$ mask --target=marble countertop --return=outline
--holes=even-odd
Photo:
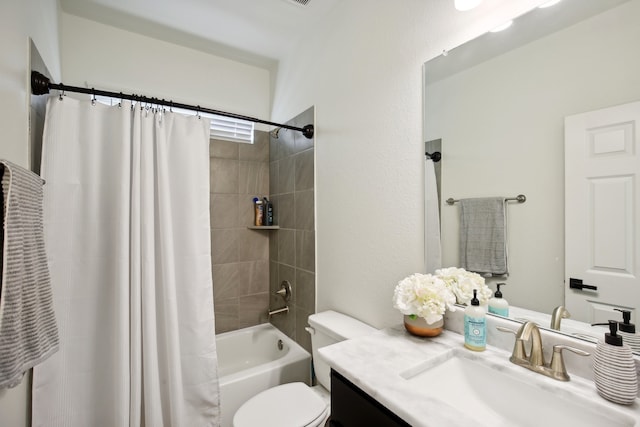
[[[456,348],[466,351],[465,356],[483,361],[502,371],[511,371],[525,379],[530,378],[530,382],[548,391],[557,397],[583,396],[596,406],[601,405],[637,420],[635,426],[640,426],[640,407],[639,398],[632,406],[624,406],[610,403],[599,396],[592,381],[573,375],[570,382],[560,382],[530,371],[509,362],[510,352],[491,346],[484,352],[474,352],[464,349],[462,336],[458,333],[446,330],[439,337],[429,338],[420,338],[408,334],[402,324],[378,331],[370,335],[338,343],[318,350],[332,368],[339,372],[365,392],[413,426],[466,426],[471,425],[484,426],[483,422],[464,412],[463,402],[446,402],[425,397],[424,393],[401,376],[400,373]],[[501,392],[487,384],[487,392]]]

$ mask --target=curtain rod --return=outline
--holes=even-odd
[[[243,120],[251,122],[264,124],[301,132],[308,140],[314,137],[314,124],[308,124],[302,128],[268,121],[247,116],[191,105],[133,94],[126,94],[88,88],[69,86],[62,84],[51,83],[47,77],[40,73],[32,70],[31,75],[31,88],[32,94],[37,95],[48,94],[51,89],[55,89],[68,92],[74,92],[88,94],[98,96],[104,96],[119,99],[123,99],[152,104],[178,108],[201,112]]]

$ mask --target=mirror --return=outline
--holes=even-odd
[[[527,310],[527,316],[541,316],[540,326],[547,326],[553,309],[564,302],[564,117],[570,115],[640,100],[640,56],[637,52],[637,44],[640,39],[637,18],[640,14],[640,0],[564,0],[552,7],[535,9],[516,19],[511,27],[501,32],[485,34],[424,64],[424,141],[441,140],[441,201],[442,265],[446,267],[458,265],[458,207],[444,202],[448,198],[488,197],[495,196],[514,197],[523,193],[527,199],[525,203],[507,203],[509,275],[507,279],[488,279],[487,283],[494,291],[496,282],[507,282],[502,292],[511,305]],[[636,325],[640,319],[631,319]]]

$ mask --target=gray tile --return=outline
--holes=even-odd
[[[238,160],[239,158],[239,144],[234,142],[211,139],[210,142],[210,157],[217,158],[231,159]]]
[[[212,262],[214,264],[221,264],[237,262],[238,260],[238,230],[234,229],[214,229],[211,233],[212,238],[211,242]]]
[[[281,157],[280,143],[279,140],[270,135],[269,140],[270,149],[269,150],[269,155],[270,159],[269,159],[271,162],[279,160]]]
[[[269,194],[273,196],[277,195],[281,193],[279,186],[278,175],[279,177],[279,161],[271,161],[269,165]]]
[[[278,264],[278,278],[277,285],[274,291],[279,289],[280,285],[282,281],[289,281],[292,285],[292,287],[295,287],[295,282],[296,278],[295,273],[295,268],[284,264]],[[295,298],[295,295],[292,297]]]
[[[296,269],[296,290],[297,292],[296,305],[310,312],[315,311],[315,274],[300,269]]]
[[[294,157],[295,161],[295,191],[300,191],[312,189],[314,188],[314,150],[307,150],[298,154]]]
[[[238,165],[238,161],[213,158],[210,162],[210,183],[211,193],[229,193],[234,194],[238,193],[239,172]]]
[[[255,261],[243,262],[238,264],[239,275],[238,282],[239,296],[242,296],[269,292],[269,262],[265,260]]]
[[[295,258],[296,254],[295,245],[296,241],[295,236],[295,230],[290,230],[281,229],[277,232],[278,244],[278,261],[281,263],[287,264],[291,266],[295,266]]]
[[[290,309],[288,313],[286,313],[275,315],[270,318],[270,323],[272,324],[290,338],[295,340],[295,309]]]
[[[267,321],[269,306],[269,294],[265,292],[265,293],[243,296],[239,297],[239,328],[242,328],[256,325]]]
[[[269,293],[271,294],[277,290],[277,288],[279,273],[278,268],[279,270],[279,264],[275,262],[271,261],[269,263]]]
[[[262,131],[255,131],[253,144],[239,143],[239,159],[242,161],[248,161],[269,162],[269,136],[268,132]]]
[[[236,298],[239,296],[238,289],[238,285],[240,276],[239,272],[238,263],[230,263],[226,264],[217,264],[213,265],[213,280],[214,300],[226,300],[232,298]]]
[[[246,227],[254,225],[255,221],[255,206],[253,202],[254,195],[238,195],[238,211],[239,215],[238,220],[239,227]]]
[[[295,227],[294,193],[289,193],[287,194],[282,194],[273,200],[274,218],[275,223],[279,225],[281,228],[287,228],[291,229]]]
[[[295,229],[310,230],[308,231],[314,230],[314,190],[307,190],[305,191],[296,192],[294,196],[295,204],[294,210],[295,214]]]
[[[305,137],[300,131],[295,137],[295,150],[297,153],[300,152],[310,149],[314,148],[314,137],[310,138]],[[307,124],[303,125],[304,126]]]
[[[282,128],[279,133],[277,141],[279,153],[279,158],[281,159],[295,154],[295,134],[297,131]]]
[[[238,261],[253,261],[262,260],[267,261],[269,256],[269,231],[260,230],[238,229]]]
[[[261,197],[269,193],[269,163],[263,162],[240,161],[238,166],[239,182],[238,192],[241,194],[255,195]]]
[[[210,203],[211,227],[212,229],[225,228],[232,228],[240,226],[238,222],[239,215],[238,208],[238,196],[234,194],[212,194]]]
[[[239,317],[238,302],[238,298],[233,298],[226,300],[215,300],[214,305],[215,327],[216,333],[221,333],[239,329],[238,328],[238,321]]]
[[[295,189],[295,163],[293,157],[284,157],[279,161],[278,180],[277,185],[279,190],[279,194],[292,193]]]
[[[296,267],[312,272],[315,272],[315,233],[311,231],[296,230],[296,263],[297,261]]]
[[[269,260],[273,262],[277,261],[278,259],[278,242],[277,233],[279,232],[273,232],[269,234]]]
[[[314,124],[315,120],[315,111],[314,107],[311,107],[306,110],[295,117],[291,122],[292,125],[298,127],[302,128],[307,125]],[[296,132],[295,137],[295,151],[298,152],[303,151],[309,148],[313,147],[314,142],[314,138],[309,139],[304,136],[301,132]]]

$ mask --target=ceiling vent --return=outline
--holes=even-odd
[[[303,6],[307,6],[310,2],[312,0],[288,0],[288,2],[296,5]]]

